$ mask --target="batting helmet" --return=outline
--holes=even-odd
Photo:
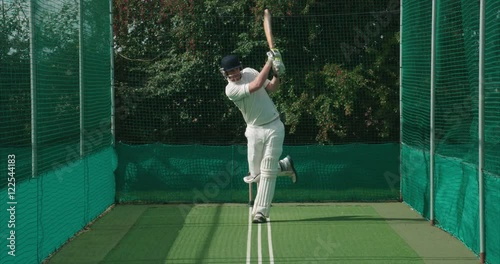
[[[241,67],[242,67],[241,63],[236,55],[232,55],[232,54],[224,57],[221,61],[221,69],[225,71],[229,71],[236,68]]]

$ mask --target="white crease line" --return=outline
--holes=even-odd
[[[258,225],[258,263],[261,264],[262,264],[262,245],[261,240],[262,240],[261,236],[261,232],[262,228],[260,227],[263,225],[259,224]]]
[[[270,264],[274,264],[274,258],[273,249],[272,240],[271,227],[270,218],[267,218],[268,237],[269,254],[269,258]]]
[[[248,226],[247,243],[247,248],[246,263],[249,264],[250,264],[251,256],[251,245],[252,223],[251,215],[252,211],[252,207],[249,207],[249,217]]]

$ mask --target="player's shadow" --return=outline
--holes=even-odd
[[[335,216],[323,217],[313,218],[291,219],[271,219],[270,222],[273,223],[299,222],[322,222],[349,221],[353,221],[376,222],[390,221],[413,222],[424,222],[428,220],[421,218],[388,218],[374,217],[358,215],[345,215],[343,216]]]

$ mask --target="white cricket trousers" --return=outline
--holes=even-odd
[[[267,217],[269,216],[269,209],[274,193],[276,178],[280,170],[278,162],[283,150],[283,145],[285,133],[284,125],[279,118],[262,126],[254,126],[248,125],[245,132],[247,140],[249,173],[253,176],[261,174],[261,178],[253,210],[253,214],[259,212],[263,214]]]
[[[279,118],[270,123],[260,126],[254,126],[248,125],[245,132],[245,135],[247,139],[247,152],[249,171],[252,176],[260,175],[261,171],[261,164],[264,157],[270,157],[276,159],[276,176],[279,171],[278,168],[278,162],[283,150],[283,145],[285,134],[284,126]]]

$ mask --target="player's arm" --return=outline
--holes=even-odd
[[[272,67],[272,59],[268,59],[266,63],[263,68],[257,76],[253,81],[249,83],[249,92],[252,93],[256,91],[262,87],[266,81],[270,71]]]
[[[278,90],[280,83],[279,77],[275,76],[271,80],[266,87],[266,90],[269,92],[274,92]]]

